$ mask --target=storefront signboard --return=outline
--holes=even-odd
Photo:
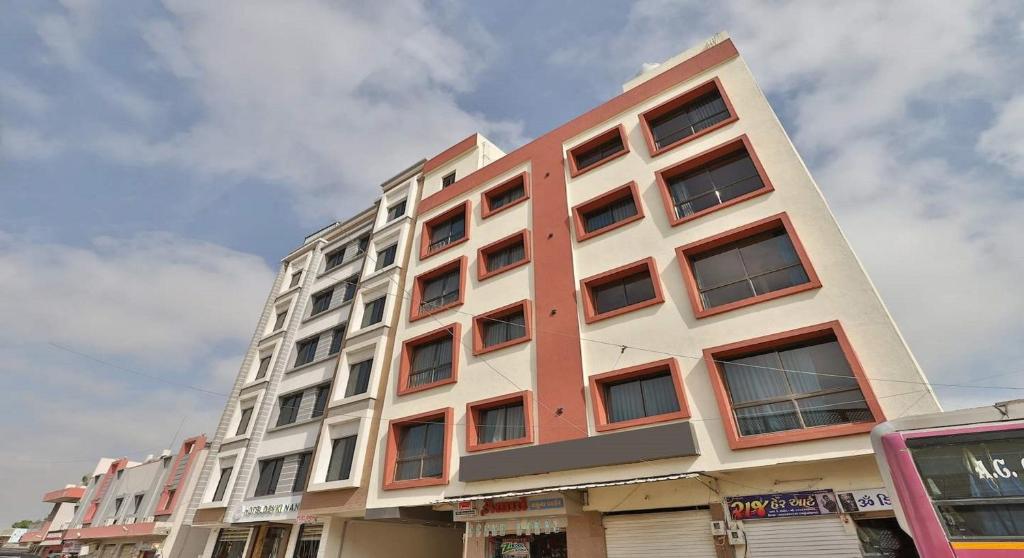
[[[566,500],[561,494],[546,494],[526,497],[488,499],[457,502],[453,511],[453,519],[457,521],[464,521],[484,517],[488,518],[545,515],[553,513],[566,513]]]
[[[297,519],[302,494],[297,494],[275,498],[261,499],[257,501],[244,502],[235,508],[230,516],[235,523],[289,520]]]
[[[842,510],[847,513],[857,513],[879,511],[888,511],[893,509],[892,502],[889,496],[884,488],[877,488],[873,489],[866,489],[841,492],[837,493],[837,497]]]
[[[781,493],[761,495],[730,497],[726,499],[732,519],[737,520],[750,520],[834,514],[840,511],[835,494],[830,490]]]
[[[466,522],[466,534],[470,537],[484,537],[514,535],[520,536],[525,535],[534,535],[564,531],[568,525],[565,517],[532,517],[528,518],[499,519],[488,521]]]

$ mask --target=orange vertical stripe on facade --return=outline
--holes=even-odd
[[[538,143],[534,151],[531,176],[534,184],[532,208],[533,235],[533,268],[535,289],[536,355],[537,359],[536,384],[538,440],[540,444],[586,437],[588,433],[581,348],[578,339],[580,335],[571,235],[565,173],[561,140],[555,137]]]

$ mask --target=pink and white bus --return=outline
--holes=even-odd
[[[893,499],[897,518],[902,528],[911,535],[922,558],[993,558],[1024,557],[1024,399],[986,407],[903,418],[879,424],[872,432],[871,437],[882,476]]]

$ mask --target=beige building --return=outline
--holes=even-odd
[[[688,556],[870,555],[877,540],[893,535],[895,526],[869,444],[869,429],[886,419],[938,410],[935,396],[796,151],[731,40],[720,34],[626,83],[622,94],[506,155],[476,135],[429,160],[424,167],[395,347],[386,386],[381,386],[382,418],[369,471],[366,518],[414,521],[445,510],[464,532],[464,557],[668,556],[684,546]],[[850,507],[867,493],[877,503]]]

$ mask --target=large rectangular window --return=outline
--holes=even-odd
[[[380,297],[365,304],[361,323],[361,327],[366,327],[381,322],[383,319],[386,297]]]
[[[525,229],[482,247],[478,250],[477,271],[478,280],[482,280],[511,270],[527,264],[530,259],[530,233]]]
[[[584,303],[585,317],[588,323],[611,317],[663,302],[663,298],[653,258],[649,258],[582,280],[581,285],[585,296]]]
[[[646,301],[654,298],[655,294],[653,283],[649,274],[645,272],[640,272],[594,287],[593,294],[596,312],[601,314]]]
[[[444,468],[443,460],[445,456],[444,446],[446,425],[443,417],[415,424],[409,424],[402,427],[399,433],[398,449],[394,481],[405,481],[432,477],[437,478],[442,476]]]
[[[691,260],[703,308],[711,308],[809,282],[809,278],[789,236],[785,230],[776,229],[731,243],[695,257]]]
[[[258,479],[255,491],[254,496],[263,496],[275,494],[280,476],[281,470],[283,466],[284,457],[272,459],[265,460],[258,462]]]
[[[603,234],[643,218],[644,214],[638,188],[635,182],[630,182],[626,184],[601,194],[577,206],[572,209],[574,226],[577,240],[581,242],[598,235]]]
[[[430,228],[428,251],[433,252],[465,237],[465,215],[459,214]]]
[[[459,299],[460,291],[460,271],[458,267],[437,277],[427,280],[423,282],[422,295],[419,308],[420,312],[428,312],[455,302]]]
[[[335,481],[348,479],[351,473],[357,437],[353,435],[332,440],[332,449],[326,479],[328,481]]]
[[[339,266],[344,263],[346,249],[345,247],[341,247],[326,254],[325,268],[325,272],[329,271]]]
[[[233,466],[226,467],[222,467],[220,473],[213,497],[212,502],[221,502],[224,498],[228,483],[229,483],[230,477],[233,471]]]
[[[858,422],[872,422],[874,418],[855,376],[837,340],[833,337],[807,343],[744,356],[725,359],[720,362],[731,405],[740,434],[745,436]]]
[[[525,246],[520,242],[505,247],[485,255],[486,265],[487,272],[491,273],[521,261],[525,258]]]
[[[473,327],[474,331],[474,354],[480,354],[505,348],[510,346],[529,341],[532,334],[532,330],[530,322],[530,304],[529,300],[523,300],[474,317]]]
[[[282,426],[296,422],[304,393],[300,392],[295,394],[283,396],[279,398],[279,414],[276,426]]]
[[[419,258],[422,260],[467,241],[469,237],[470,201],[465,201],[435,216],[424,222],[420,238],[420,247]]]
[[[300,366],[312,362],[315,358],[319,340],[319,336],[316,336],[300,341],[296,345],[296,356],[295,367]]]
[[[360,394],[365,393],[368,388],[373,361],[371,358],[354,364],[350,366],[350,371],[345,393],[345,397],[349,397]]]
[[[665,414],[679,411],[679,403],[675,395],[671,374],[666,371],[636,378],[632,378],[618,382],[609,382],[604,385],[606,410],[608,421],[612,423]]]

